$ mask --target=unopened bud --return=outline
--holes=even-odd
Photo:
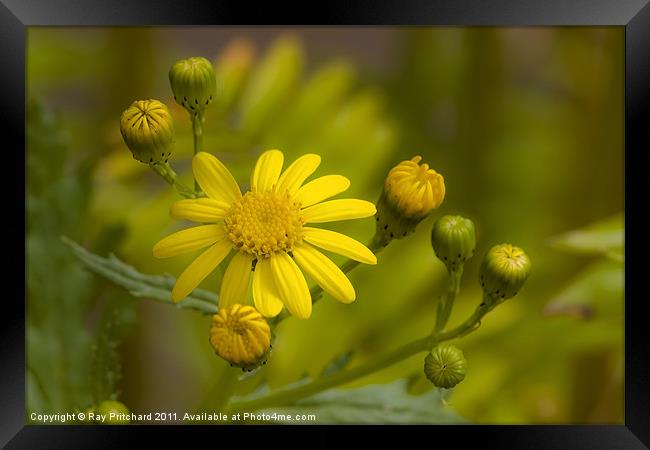
[[[100,415],[105,416],[105,423],[112,424],[126,424],[130,422],[128,417],[130,413],[128,408],[123,403],[113,400],[107,400],[102,402],[101,402],[97,408],[97,413]]]
[[[531,267],[531,263],[529,258],[521,248],[508,244],[495,245],[490,249],[483,260],[480,271],[480,282],[484,292],[487,297],[493,300],[500,301],[514,297],[522,287],[529,275]]]
[[[461,350],[452,345],[440,345],[435,348],[426,356],[424,366],[424,372],[426,376],[436,387],[448,389],[452,388],[462,381],[463,381],[466,375],[467,362]]]
[[[473,255],[476,245],[475,228],[473,222],[469,219],[464,218],[460,216],[454,216],[448,215],[437,220],[432,229],[431,241],[436,256],[446,265],[448,270],[452,271],[462,264]]]
[[[191,114],[201,111],[211,103],[216,93],[216,79],[214,69],[211,62],[205,58],[201,57],[193,57],[186,59],[177,61],[171,68],[169,72],[169,78],[175,101],[186,109]]]
[[[135,102],[121,114],[120,130],[125,143],[132,153],[134,158],[141,162],[149,164],[162,162],[166,162],[171,155],[174,138],[174,128],[172,118],[166,105],[157,100],[140,100]]]

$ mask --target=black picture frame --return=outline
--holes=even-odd
[[[650,446],[650,350],[644,312],[645,298],[639,295],[644,276],[634,277],[632,271],[646,266],[640,258],[647,247],[642,209],[635,206],[634,197],[645,192],[639,154],[648,147],[650,140],[648,113],[650,102],[650,7],[647,0],[407,0],[306,2],[283,10],[276,1],[249,5],[244,2],[151,0],[130,1],[72,0],[0,0],[0,88],[2,103],[0,124],[6,144],[3,153],[3,168],[14,167],[10,158],[16,158],[16,168],[25,157],[18,149],[25,144],[25,58],[27,26],[221,25],[427,25],[492,26],[611,25],[625,27],[625,234],[632,237],[626,253],[625,304],[625,425],[509,426],[464,426],[436,427],[434,444],[452,438],[455,445],[463,446],[477,440],[492,448],[636,449]],[[25,305],[16,300],[21,296],[5,293],[1,346],[0,390],[3,407],[0,411],[0,443],[8,448],[77,448],[113,446],[133,442],[136,433],[148,433],[147,439],[166,439],[173,434],[177,437],[197,432],[214,439],[213,427],[161,427],[151,434],[152,427],[46,426],[25,424]],[[8,243],[14,261],[24,261],[25,249],[16,239]],[[25,204],[18,193],[12,193],[10,205],[18,210]],[[264,434],[281,432],[283,427],[266,427]],[[12,228],[23,216],[17,213],[11,221]],[[21,171],[11,170],[12,174],[20,178]],[[27,298],[27,282],[22,298]],[[373,434],[382,431],[373,427]]]

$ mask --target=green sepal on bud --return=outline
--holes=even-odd
[[[173,64],[169,72],[169,80],[174,96],[175,101],[186,109],[191,114],[195,114],[201,112],[212,102],[216,92],[216,78],[213,66],[211,62],[205,58],[201,57],[193,57],[181,60]]]
[[[130,411],[123,403],[113,400],[106,400],[99,404],[96,409],[97,413],[106,417],[106,421],[103,423],[112,424],[127,424],[131,422],[128,418]]]
[[[134,101],[121,115],[120,128],[122,138],[136,160],[149,164],[167,162],[172,153],[172,148],[175,136],[172,117],[166,105],[160,101],[151,99]]]
[[[529,258],[521,248],[508,244],[495,245],[490,249],[483,260],[480,271],[480,283],[486,297],[491,300],[498,302],[514,297],[519,291],[529,276],[531,268],[531,262]]]
[[[422,221],[424,217],[410,217],[406,216],[387,200],[387,194],[383,191],[376,205],[377,211],[375,216],[376,224],[376,238],[384,245],[394,239],[400,239],[409,235],[415,231],[417,225]]]
[[[436,387],[441,388],[449,389],[455,386],[462,381],[466,377],[467,362],[461,350],[451,344],[436,346],[425,358],[424,365],[424,371],[425,375]]]
[[[455,270],[468,259],[473,255],[476,245],[475,227],[473,222],[469,219],[458,216],[447,215],[437,220],[433,227],[431,235],[431,243],[437,258],[447,266],[447,270],[451,272]]]

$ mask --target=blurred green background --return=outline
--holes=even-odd
[[[112,252],[144,273],[178,275],[195,255],[159,261],[152,257],[151,247],[166,234],[188,225],[171,220],[168,207],[179,196],[147,167],[133,160],[119,133],[119,115],[133,100],[155,98],[168,104],[176,121],[177,141],[172,164],[186,182],[192,150],[190,123],[185,111],[174,103],[166,72],[177,59],[201,55],[215,62],[219,96],[206,113],[204,149],[218,155],[245,188],[257,154],[270,147],[284,150],[286,162],[308,151],[321,154],[324,161],[316,174],[341,173],[353,182],[346,196],[376,201],[389,167],[418,154],[445,177],[447,193],[443,206],[410,237],[394,243],[379,255],[379,265],[358,267],[351,275],[358,301],[346,306],[325,295],[308,321],[287,320],[279,327],[272,357],[262,373],[239,384],[237,393],[249,393],[263,377],[274,388],[321,371],[335,357],[353,349],[351,365],[431,331],[438,297],[446,288],[446,272],[429,246],[429,233],[436,216],[461,213],[475,221],[478,237],[476,256],[468,262],[450,325],[464,321],[480,300],[477,271],[482,255],[494,244],[507,242],[523,247],[532,259],[533,272],[521,294],[490,313],[477,332],[456,342],[468,358],[468,375],[448,400],[461,417],[476,423],[623,423],[623,27],[478,28],[179,28],[32,28],[28,30],[27,66],[28,106],[27,204],[28,318],[28,411],[44,412],[87,407],[109,397],[117,397],[134,412],[196,410],[229,366],[215,355],[208,342],[209,317],[128,295],[125,291],[84,270],[58,238],[67,235],[101,256]],[[412,395],[432,389],[422,374],[424,353],[346,387],[360,386],[408,378]],[[366,242],[373,234],[373,219],[336,223],[331,227]],[[216,271],[201,286],[218,292],[221,272]]]

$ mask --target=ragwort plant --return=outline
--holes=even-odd
[[[120,132],[134,159],[148,166],[183,197],[169,206],[172,219],[194,221],[197,225],[161,238],[151,249],[155,258],[170,258],[187,253],[198,255],[177,278],[144,276],[116,259],[102,259],[69,241],[76,255],[92,269],[133,292],[136,281],[146,278],[155,286],[139,296],[167,293],[173,304],[213,316],[205,343],[233,367],[246,371],[258,370],[273,356],[272,345],[278,325],[282,320],[309,320],[324,291],[344,305],[359,300],[347,274],[361,264],[373,266],[382,249],[410,236],[424,219],[434,214],[445,198],[446,188],[444,177],[417,156],[398,163],[387,173],[376,205],[365,199],[336,198],[350,187],[349,179],[339,174],[322,174],[308,182],[321,163],[321,154],[306,154],[286,165],[281,149],[264,150],[253,165],[247,190],[243,191],[216,151],[203,147],[204,112],[218,98],[217,79],[211,62],[199,56],[175,62],[168,73],[174,100],[187,111],[193,135],[192,186],[183,185],[170,163],[175,142],[174,121],[165,103],[154,99],[135,100],[121,115]],[[228,397],[223,405],[230,414],[287,405],[378,371],[421,352],[425,377],[442,392],[462,382],[470,365],[457,345],[449,343],[477,330],[487,314],[520,291],[530,272],[530,259],[521,248],[508,244],[494,245],[482,259],[479,280],[484,294],[473,313],[455,328],[446,327],[460,289],[464,266],[471,260],[476,249],[475,226],[471,220],[454,214],[438,218],[431,231],[432,252],[447,268],[449,287],[440,300],[430,333],[362,363],[313,380],[242,398]],[[367,246],[346,235],[327,229],[323,224],[344,220],[368,220],[373,216],[377,227]],[[198,288],[199,284],[222,263],[226,267],[219,295]],[[338,266],[327,256],[328,252],[348,258]],[[304,273],[317,282],[310,289]]]

